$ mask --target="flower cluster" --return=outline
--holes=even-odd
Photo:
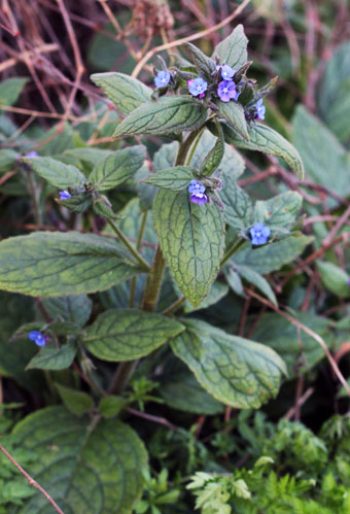
[[[33,342],[38,346],[41,347],[45,346],[47,341],[47,337],[40,331],[36,330],[31,330],[27,335],[28,339]]]
[[[197,180],[193,179],[190,183],[188,187],[188,192],[190,196],[190,199],[191,203],[196,203],[194,204],[202,205],[208,203],[209,199],[207,194],[206,193],[206,189],[205,185],[201,182]]]
[[[269,240],[271,235],[271,231],[269,227],[262,223],[258,222],[248,229],[248,236],[253,246],[258,246],[266,244]]]

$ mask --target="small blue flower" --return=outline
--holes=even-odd
[[[253,225],[248,231],[248,236],[253,246],[257,246],[266,244],[270,238],[271,232],[270,228],[265,225],[265,224],[258,222]]]
[[[67,200],[71,199],[72,195],[70,194],[68,190],[64,190],[59,192],[59,199],[62,200]]]
[[[203,79],[201,77],[197,77],[197,78],[189,80],[187,83],[189,92],[193,96],[201,98],[204,98],[206,92],[208,87],[208,83]]]
[[[263,102],[263,100],[262,98],[258,100],[255,105],[255,119],[262,120],[266,119],[265,118],[266,108]]]
[[[156,76],[154,78],[154,83],[156,87],[160,89],[163,88],[167,87],[171,79],[171,73],[167,70],[161,70],[163,71],[158,71]]]
[[[190,199],[191,203],[196,203],[194,204],[202,205],[206,203],[208,203],[209,199],[206,193],[205,194],[206,188],[200,181],[193,179],[190,183],[188,187],[188,191],[190,195]]]
[[[235,70],[231,67],[230,66],[225,64],[226,65],[221,66],[221,76],[223,80],[231,80],[235,73]]]
[[[221,101],[225,102],[229,102],[231,100],[237,100],[240,94],[236,87],[236,84],[231,80],[223,80],[218,84],[217,93],[217,94]]]
[[[25,155],[26,158],[34,158],[38,157],[38,153],[35,151],[31,151],[26,154]]]
[[[37,346],[42,347],[46,345],[46,341],[47,339],[45,335],[41,332],[37,330],[31,330],[27,335],[28,339],[36,344]]]

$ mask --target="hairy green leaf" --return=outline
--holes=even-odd
[[[153,210],[153,215],[156,229],[164,256],[169,266],[171,274],[181,291],[195,308],[207,295],[218,273],[224,249],[224,225],[221,212],[215,204],[196,205],[189,202],[187,192],[175,192],[160,190],[155,198]]]
[[[223,180],[223,186],[220,193],[220,197],[224,205],[224,213],[225,221],[235,230],[240,231],[248,228],[252,224],[254,211],[253,203],[248,194],[241,188],[237,184],[235,180],[230,177],[229,173],[225,173],[222,178]]]
[[[106,290],[116,283],[126,280],[137,273],[138,269],[129,256],[118,243],[111,239],[90,234],[47,232],[38,232],[25,236],[19,236],[0,241],[0,268],[2,272],[0,278],[0,289],[35,296],[56,296],[85,293]]]
[[[255,205],[254,215],[255,221],[266,223],[270,228],[278,230],[279,229],[289,229],[294,225],[302,204],[302,198],[300,194],[292,191],[288,191],[265,201],[257,201]]]
[[[257,272],[263,274],[267,274],[273,271],[277,271],[285,265],[291,262],[303,252],[307,245],[309,245],[313,240],[313,238],[297,233],[286,238],[258,248],[253,248],[248,244],[238,251],[233,258],[234,263],[241,265],[246,265],[253,269]]]
[[[58,189],[66,189],[69,187],[82,187],[87,181],[86,177],[74,166],[65,164],[49,157],[36,157],[30,159],[26,158],[22,160],[27,164],[41,177]]]
[[[286,372],[285,365],[278,355],[269,348],[253,341],[230,335],[202,321],[192,319],[185,322],[186,331],[175,338],[171,344],[174,353],[187,364],[203,387],[218,400],[233,407],[242,409],[257,408],[278,392],[282,373]]]
[[[283,159],[301,180],[304,176],[304,168],[302,160],[296,148],[277,132],[264,124],[259,123],[255,123],[248,127],[249,141],[245,140],[232,130],[229,126],[224,127],[225,138],[227,142],[240,148],[262,152],[266,154],[275,156]]]
[[[259,290],[275,305],[277,305],[277,300],[275,295],[270,285],[264,277],[254,270],[248,266],[241,265],[237,266],[236,264],[236,269],[243,279],[255,286]]]
[[[249,141],[250,137],[250,133],[248,130],[247,122],[245,117],[244,110],[242,105],[232,101],[228,102],[218,102],[219,113],[220,117],[224,118],[227,122],[233,131],[238,134],[238,137],[243,139]]]
[[[89,179],[98,191],[103,192],[114,188],[129,179],[143,165],[145,158],[145,148],[142,144],[137,146],[129,147],[115,152],[102,161],[98,162],[89,177]]]
[[[246,63],[248,58],[247,51],[247,47],[248,41],[245,35],[243,25],[240,24],[235,28],[231,34],[217,45],[214,51],[213,57],[217,57],[222,64],[227,64],[237,70],[241,67]]]
[[[48,298],[44,298],[42,302],[45,309],[51,318],[56,321],[61,321],[69,323],[78,327],[83,327],[90,317],[92,309],[92,301],[87,295],[75,295],[73,296],[68,296]]]
[[[201,102],[189,96],[174,96],[172,97],[162,97],[155,101],[143,104],[130,114],[118,125],[114,135],[116,137],[137,135],[141,134],[158,135],[167,135],[181,132],[185,130],[193,130],[199,127],[205,122],[207,115],[207,111]]]
[[[77,350],[75,344],[67,343],[59,348],[49,347],[45,347],[41,348],[39,352],[35,355],[27,365],[26,369],[36,369],[59,370],[65,369],[69,368],[74,360]]]
[[[342,298],[346,298],[350,296],[350,284],[349,282],[350,278],[346,271],[341,268],[333,263],[324,261],[317,261],[317,268],[321,278],[321,280],[326,289],[338,296]]]
[[[224,156],[225,152],[225,144],[222,133],[217,139],[212,149],[208,153],[202,165],[200,172],[201,175],[208,176],[210,175],[219,168],[221,162]]]
[[[186,43],[184,46],[186,53],[191,61],[193,62],[200,72],[202,72],[207,78],[211,78],[212,74],[216,71],[216,64],[214,60],[208,57],[197,47],[191,43]]]
[[[191,180],[194,178],[195,171],[191,168],[186,166],[178,166],[162,170],[147,177],[146,182],[164,189],[169,189],[175,191],[180,191],[186,188]]]
[[[69,388],[64,386],[60,384],[54,384],[63,402],[68,411],[75,415],[80,416],[87,413],[91,411],[94,405],[93,400],[91,396],[84,392]]]
[[[152,91],[151,89],[138,80],[122,73],[114,72],[109,72],[105,73],[92,74],[91,79],[96,85],[102,88],[104,92],[108,97],[118,108],[123,114],[128,114],[145,102],[149,101],[151,97]]]
[[[66,514],[130,514],[135,503],[141,495],[143,486],[143,474],[147,467],[147,454],[143,444],[135,432],[124,423],[114,420],[103,420],[93,427],[88,418],[77,418],[61,407],[49,407],[28,416],[15,427],[14,433],[18,446],[24,450],[35,452],[36,458],[26,469],[48,492]],[[52,514],[52,508],[42,494],[38,492],[20,509],[21,514]]]
[[[122,310],[116,309],[107,311],[98,316],[97,320],[87,329],[83,337],[83,341],[89,351],[97,357],[103,360],[115,362],[133,360],[147,355],[168,341],[170,337],[175,336],[183,330],[183,326],[179,322],[158,314],[128,309]]]

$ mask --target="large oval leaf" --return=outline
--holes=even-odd
[[[134,504],[140,497],[143,485],[142,473],[147,467],[147,454],[142,442],[134,431],[127,425],[114,419],[101,421],[92,429],[89,418],[76,418],[61,407],[49,407],[27,417],[15,427],[14,434],[19,447],[23,450],[28,450],[36,454],[36,460],[26,469],[50,494],[66,514],[130,514]],[[53,510],[44,497],[38,492],[20,509],[20,514],[52,514]]]
[[[149,101],[151,97],[152,91],[151,89],[138,80],[122,73],[114,72],[109,72],[105,73],[93,74],[90,79],[101,88],[123,114],[128,114],[145,102]]]
[[[187,130],[193,130],[201,125],[205,122],[207,115],[207,111],[201,102],[189,96],[163,97],[156,101],[145,103],[131,113],[118,125],[114,135],[116,137],[136,135],[140,134],[161,135],[165,135],[177,133]]]
[[[172,276],[183,293],[193,306],[197,306],[207,295],[218,273],[224,249],[224,225],[222,213],[214,203],[201,205],[190,204],[187,192],[176,192],[160,190],[155,198],[153,215],[156,229],[164,256],[169,266]]]
[[[30,235],[10,238],[0,243],[0,289],[35,296],[56,296],[94,292],[108,289],[113,285],[129,278],[137,273],[138,269],[129,256],[118,243],[111,239],[90,234],[47,232],[37,232]]]
[[[181,332],[185,328],[178,322],[159,314],[151,313],[128,309],[122,310],[114,309],[105,312],[99,316],[95,322],[87,329],[83,337],[83,342],[91,353],[102,360],[116,362],[133,360],[147,355],[165,343],[170,338]]]
[[[269,348],[253,341],[230,335],[219,329],[202,321],[192,319],[185,322],[187,330],[176,337],[171,344],[173,351],[192,371],[201,385],[213,396],[220,401],[233,407],[243,409],[258,408],[271,397],[276,395],[279,389],[281,374],[286,372],[285,364],[277,354]]]
[[[301,180],[304,176],[304,167],[300,155],[294,146],[276,131],[265,125],[260,123],[254,123],[248,128],[249,140],[245,140],[242,138],[228,126],[224,126],[225,140],[229,143],[234,145],[237,147],[257,151],[276,156],[283,159],[297,175]]]
[[[31,159],[27,158],[22,160],[28,165],[42,178],[55,187],[62,189],[66,189],[69,187],[82,187],[87,180],[85,176],[74,166],[65,164],[49,157],[36,157]]]

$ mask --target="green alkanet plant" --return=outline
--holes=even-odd
[[[97,74],[91,76],[125,117],[115,128],[113,149],[95,150],[83,146],[78,151],[52,157],[28,154],[21,162],[26,169],[34,172],[56,191],[56,201],[60,209],[79,213],[82,231],[40,231],[9,238],[0,242],[0,289],[40,298],[38,321],[20,328],[37,345],[43,346],[28,364],[28,368],[62,371],[76,365],[88,385],[89,393],[59,384],[56,391],[66,407],[49,407],[30,416],[15,427],[16,440],[26,449],[37,448],[42,433],[46,437],[32,471],[65,510],[75,514],[116,512],[127,514],[140,497],[148,466],[146,449],[135,431],[117,418],[129,402],[122,396],[141,360],[147,358],[150,379],[167,345],[175,360],[193,373],[193,382],[200,394],[209,393],[208,408],[220,410],[220,403],[239,409],[258,408],[278,392],[285,364],[276,352],[264,344],[234,335],[202,319],[199,310],[215,303],[232,289],[238,295],[244,294],[242,279],[259,289],[272,303],[276,303],[274,292],[263,275],[291,261],[302,251],[310,239],[293,230],[301,205],[301,197],[295,192],[284,192],[270,199],[254,201],[236,182],[244,170],[244,161],[237,149],[255,150],[283,159],[300,178],[303,173],[303,166],[298,153],[288,141],[261,121],[266,113],[262,98],[271,90],[272,83],[260,89],[248,76],[247,40],[240,25],[207,56],[191,43],[185,47],[187,60],[156,71],[153,89],[137,79],[117,72]],[[240,479],[227,485],[209,481],[208,494],[198,505],[207,513],[209,506],[224,504],[226,495],[248,495],[246,485]],[[122,184],[135,195],[120,212],[112,196]],[[35,494],[20,512],[39,512],[45,499]],[[167,142],[154,154],[145,136],[167,137]],[[87,501],[76,493],[83,485],[95,495]],[[136,137],[138,145],[121,144]],[[265,263],[260,272],[253,262]],[[97,219],[91,234],[91,218]]]

